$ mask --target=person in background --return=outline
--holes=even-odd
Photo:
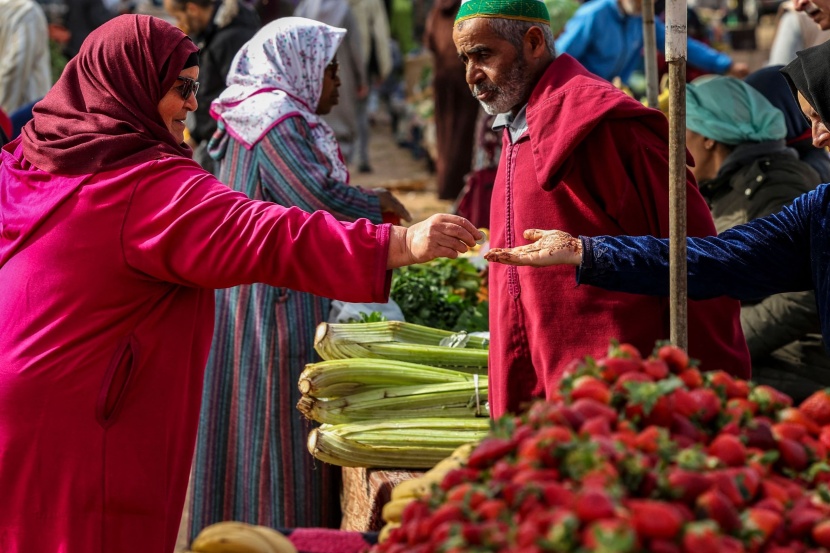
[[[815,21],[806,11],[797,11],[793,1],[785,1],[779,5],[773,40],[770,49],[767,65],[774,66],[784,65],[790,62],[795,58],[798,51],[820,44],[830,39],[830,29],[820,24],[825,20],[830,24],[830,14],[823,12],[814,6],[809,9],[816,10],[819,20]]]
[[[703,299],[727,296],[744,301],[755,301],[775,294],[813,291],[815,296],[816,311],[824,344],[830,343],[830,237],[827,230],[830,217],[830,184],[821,184],[817,188],[798,197],[781,211],[731,228],[716,236],[687,238],[687,288],[689,298]],[[653,296],[666,296],[669,292],[669,240],[652,236],[576,236],[560,230],[524,227],[524,238],[531,243],[510,248],[491,249],[484,257],[492,263],[525,268],[576,265],[576,281],[606,290]],[[803,111],[811,123],[815,147],[830,146],[830,98],[827,85],[829,75],[826,61],[830,53],[830,41],[800,52],[797,58],[782,70]],[[830,387],[830,373],[805,366],[798,369],[798,375],[823,387]],[[715,361],[710,365],[703,361],[701,367],[721,368]]]
[[[463,67],[459,60],[453,40],[453,22],[461,4],[461,0],[436,0],[426,20],[426,29],[423,41],[426,48],[432,53],[433,67],[432,82],[437,156],[435,162],[437,190],[439,199],[456,200],[465,185],[465,176],[471,171],[476,123],[480,107],[471,95],[464,78]]]
[[[103,0],[64,0],[67,10],[64,16],[64,25],[69,39],[63,45],[62,54],[69,60],[76,55],[87,36],[94,30],[117,15],[115,11],[109,9]]]
[[[564,32],[556,39],[556,49],[575,58],[591,72],[609,81],[618,76],[627,85],[633,72],[643,67],[643,42],[642,2],[651,0],[593,0],[582,5],[566,24]],[[688,64],[706,72],[717,74],[726,74],[740,78],[749,73],[749,66],[742,62],[734,62],[729,56],[689,37],[688,44]],[[665,25],[655,24],[657,51],[665,50]]]
[[[695,161],[692,171],[712,211],[716,228],[719,233],[737,225],[778,212],[797,197],[814,189],[820,182],[819,175],[784,142],[787,131],[784,114],[748,83],[729,77],[700,78],[686,87],[686,144]],[[752,360],[752,377],[756,383],[771,385],[800,401],[821,387],[821,380],[830,380],[830,359],[824,352],[813,291],[778,294],[742,302],[741,323]],[[792,99],[785,78],[779,72],[777,76]]]
[[[8,115],[0,107],[0,147],[4,146],[7,143],[11,140],[13,129],[12,122]]]
[[[343,28],[347,30],[346,40],[342,41],[337,56],[339,67],[338,74],[341,84],[339,89],[340,99],[338,103],[323,119],[333,130],[346,164],[354,160],[358,142],[360,122],[360,104],[365,103],[369,93],[367,70],[362,49],[363,40],[358,25],[347,0],[301,0],[294,12],[294,16],[315,20],[337,28]]]
[[[830,29],[830,0],[793,0],[795,11],[803,12],[808,15],[820,30],[825,31]]]
[[[783,112],[787,133],[785,138],[787,146],[793,149],[797,152],[800,159],[812,167],[819,175],[819,182],[830,182],[830,156],[826,148],[818,148],[814,146],[811,134],[811,129],[780,70],[784,67],[780,65],[764,67],[752,73],[745,78],[745,82],[757,90],[774,106]]]
[[[392,52],[389,23],[384,5],[381,0],[348,0],[357,26],[357,32],[361,39],[361,52],[369,89],[366,98],[359,98],[357,102],[358,132],[356,145],[358,169],[361,173],[372,173],[369,157],[369,146],[370,132],[368,103],[374,87],[384,82],[390,75],[393,69]]]
[[[199,77],[197,48],[184,33],[157,17],[124,14],[93,31],[53,87],[34,109],[34,119],[0,153],[0,442],[5,470],[0,471],[0,531],[3,553],[57,552],[120,553],[172,552],[176,541],[193,457],[205,369],[212,337],[215,289],[260,282],[353,301],[387,301],[392,268],[468,250],[481,235],[469,222],[452,215],[438,215],[408,228],[373,224],[364,219],[346,224],[323,212],[312,213],[250,198],[227,187],[193,161],[184,139],[186,114],[197,108],[193,92]]]
[[[313,348],[316,326],[328,318],[331,299],[265,283],[216,291],[217,308],[213,347],[206,370],[204,396],[210,399],[203,404],[192,488],[191,538],[207,525],[223,520],[237,520],[274,527],[340,527],[338,468],[315,461],[305,446],[311,424],[298,415],[294,407],[301,397],[296,383],[306,364],[320,361]],[[209,147],[219,164],[221,181],[252,198],[260,198],[307,211],[324,210],[343,222],[366,218],[379,224],[385,211],[409,221],[408,211],[385,189],[367,190],[348,185],[349,173],[339,153],[335,136],[322,117],[337,103],[339,82],[336,52],[344,39],[345,31],[308,19],[287,16],[264,27],[242,49],[228,76],[228,89],[213,103],[213,111],[219,118],[219,129]]]
[[[471,89],[488,113],[499,114],[495,125],[503,130],[503,145],[491,204],[490,247],[509,248],[518,245],[524,228],[565,228],[577,234],[648,232],[667,237],[669,232],[668,167],[668,124],[661,112],[646,107],[587,70],[569,55],[556,55],[544,3],[524,0],[471,0],[461,5],[453,36]],[[604,355],[610,339],[632,343],[643,351],[650,351],[656,341],[669,336],[669,306],[665,300],[584,289],[573,290],[569,272],[561,269],[530,270],[491,264],[489,269],[490,301],[490,410],[495,417],[520,410],[529,399],[552,395],[565,368],[575,357]],[[749,354],[740,327],[738,302],[721,299],[689,305],[692,352],[734,374],[745,376],[749,373]],[[700,236],[715,234],[711,215],[690,173],[687,182],[689,233]]]
[[[198,107],[188,120],[189,143],[194,152],[194,159],[207,170],[216,174],[216,169],[207,151],[207,145],[216,128],[216,122],[209,113],[211,103],[225,88],[225,83],[231,63],[239,50],[259,29],[260,23],[256,12],[239,0],[164,0],[164,8],[176,21],[177,25],[189,35],[200,49],[201,85],[196,92]]]
[[[51,86],[50,59],[47,22],[43,9],[33,0],[0,0],[0,108],[8,115],[29,103],[43,97]]]

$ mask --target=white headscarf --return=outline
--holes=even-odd
[[[328,157],[333,168],[331,178],[348,183],[348,171],[344,163],[333,131],[315,112],[321,95],[325,68],[333,58],[347,31],[308,19],[296,17],[286,17],[275,20],[258,31],[255,36],[242,47],[233,60],[227,79],[228,88],[211,104],[211,115],[223,122],[228,132],[250,149],[272,128],[287,117],[299,115],[308,122],[317,147]]]

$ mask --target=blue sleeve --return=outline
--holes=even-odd
[[[290,117],[281,122],[264,137],[260,144],[260,178],[264,192],[272,197],[266,199],[286,206],[296,206],[308,212],[323,210],[333,214],[338,220],[351,221],[364,217],[377,224],[382,222],[379,199],[375,194],[337,180],[331,176],[331,167],[328,158],[315,146],[308,123],[302,117]]]
[[[723,74],[727,72],[732,64],[732,60],[729,56],[714,49],[690,37],[687,41],[687,58],[688,64],[702,70],[718,74]],[[655,29],[656,45],[659,51],[665,52],[665,39],[666,35],[665,26],[665,22],[658,17],[655,21]]]
[[[781,212],[734,227],[714,237],[687,238],[688,297],[692,299],[704,299],[726,296],[741,300],[756,300],[776,293],[801,291],[813,289],[810,247],[810,206],[816,190],[798,198]],[[583,238],[583,265],[577,269],[577,281],[582,284],[591,284],[609,290],[657,296],[669,295],[669,261],[668,240],[653,237],[603,236],[594,238]]]

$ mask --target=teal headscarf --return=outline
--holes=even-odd
[[[711,139],[728,145],[784,139],[786,135],[786,125],[783,113],[775,107],[759,92],[742,81],[732,77],[716,76],[706,76],[686,85],[686,127],[690,130]]]

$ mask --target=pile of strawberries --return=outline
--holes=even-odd
[[[402,524],[372,551],[377,553],[476,552],[531,553],[541,552],[664,553],[812,552],[830,550],[830,465],[827,460],[830,443],[830,390],[818,392],[794,408],[791,398],[770,387],[739,380],[721,371],[703,372],[690,364],[687,355],[675,346],[659,345],[647,360],[632,346],[612,344],[605,359],[576,361],[563,379],[558,397],[532,404],[523,415],[494,420],[492,432],[473,451],[466,466],[448,473],[427,497],[414,501],[403,511]]]

